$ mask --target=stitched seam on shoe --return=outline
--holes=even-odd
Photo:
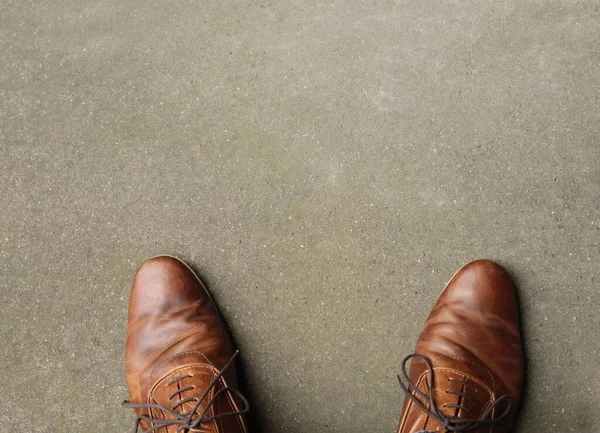
[[[215,374],[214,367],[210,366],[207,366],[203,364],[191,364],[176,368],[172,370],[166,374],[160,379],[156,381],[149,391],[149,399],[154,400],[155,404],[159,404],[153,396],[153,392],[161,381],[165,380],[169,376],[174,374],[174,373],[183,369],[194,368],[199,368],[209,370],[214,376]],[[162,415],[163,411],[160,409],[161,416],[163,420],[167,419]],[[214,422],[216,420],[213,420],[213,424]]]
[[[214,376],[216,369],[212,366],[208,366],[204,364],[195,363],[192,363],[177,367],[171,370],[160,378],[161,379],[156,380],[150,389],[148,395],[151,396],[153,391],[156,387],[158,383],[162,381],[167,377],[180,370],[192,367],[195,367],[209,370]]]
[[[491,389],[478,379],[461,371],[449,368],[442,367],[434,368],[434,372],[439,371],[450,372],[465,376],[482,387],[490,396],[488,400],[482,409],[482,413],[495,400],[495,393],[493,393]],[[425,413],[420,416],[419,429],[424,430],[428,423],[429,416]],[[401,423],[399,431],[405,427],[404,423],[408,417],[408,413],[414,404],[410,399],[405,415],[401,421]],[[428,371],[424,371],[418,378],[416,385],[419,390],[424,380],[424,379],[428,377]],[[429,408],[429,404],[426,400],[426,404]],[[415,395],[414,391],[410,392]],[[431,421],[437,422],[435,419]],[[471,362],[466,360],[464,361]]]
[[[198,354],[203,357],[206,362],[213,368],[217,370],[216,368],[201,351],[189,351],[187,352],[178,353],[166,359],[153,368],[150,374],[151,379],[158,368],[163,366],[164,362],[176,359],[182,356],[190,354]],[[153,383],[152,388],[156,382],[163,379],[167,375],[171,373],[167,373],[158,380]],[[200,363],[194,362],[186,365],[201,365]]]
[[[480,415],[482,414],[486,407],[488,407],[495,399],[495,395],[491,389],[478,379],[474,377],[469,374],[462,372],[462,371],[449,368],[440,367],[433,370],[438,371],[451,372],[460,375],[464,376],[473,382],[477,384],[483,388],[490,396],[488,400],[484,406]]]
[[[208,366],[201,364],[191,364],[182,366],[175,369],[164,375],[163,377],[156,381],[149,392],[149,398],[154,400],[155,404],[159,404],[156,400],[152,395],[152,393],[156,387],[158,383],[164,380],[165,378],[182,369],[195,368],[208,369],[214,376],[216,368],[212,364]],[[240,420],[240,415],[234,416],[240,428],[240,432],[245,433],[246,430]],[[231,397],[228,393],[227,395],[226,393],[227,401],[232,411],[236,411],[237,407],[233,408]],[[213,418],[213,426],[215,427],[215,431],[218,431],[217,420]],[[188,353],[200,353],[206,360],[206,357],[200,352],[194,351],[183,353],[181,355]],[[221,377],[220,382],[221,386],[226,386],[226,382]],[[162,411],[159,411],[161,415],[161,419],[165,420],[164,416],[162,416]]]
[[[228,403],[233,413],[234,411],[239,410],[236,405],[231,396],[229,392],[226,395]],[[240,432],[244,433],[246,431],[243,426],[240,420],[241,415],[236,415],[238,416],[235,416],[237,422],[240,427]],[[220,378],[221,386],[226,387],[227,387],[227,384],[223,377]]]
[[[414,403],[410,398],[410,400],[406,410],[400,424],[399,432],[406,427],[405,423],[407,419],[411,409],[413,406],[420,410]],[[422,430],[424,429],[426,424],[429,417],[423,412],[419,417],[419,425],[420,425],[419,429]],[[426,371],[419,376],[419,378],[416,383],[417,388],[420,387],[424,377],[426,377],[427,373]],[[411,390],[411,394],[415,396],[415,398],[420,398],[416,394],[416,392]]]
[[[189,354],[198,354],[202,356],[212,368],[217,369],[214,366],[202,352],[198,351],[189,351],[174,355],[171,359],[175,359],[181,356]],[[246,431],[242,424],[240,420],[240,416],[239,415],[235,417],[238,424],[242,433]],[[232,405],[231,397],[229,393],[226,394],[228,403],[233,412],[236,409]],[[221,384],[225,383],[221,377]],[[213,420],[216,428],[216,420]]]
[[[199,351],[188,351],[186,352],[178,353],[166,359],[167,360],[171,360],[176,359],[183,356],[191,354],[198,354],[202,356],[207,363],[216,368],[213,364],[206,356],[203,352]]]
[[[492,391],[495,396],[495,380],[493,375],[490,371],[489,369],[482,365],[473,361],[471,361],[461,357],[442,353],[439,353],[435,356],[439,356],[466,362],[479,367],[483,369],[489,376],[491,380],[492,384]]]
[[[165,420],[166,418],[162,410],[155,408],[149,408],[149,413],[151,417],[151,418],[155,419]],[[154,404],[158,405],[158,403],[156,399],[152,396],[151,397],[150,395],[149,400],[152,404]],[[154,423],[150,422],[152,428]],[[155,418],[154,413],[156,410],[156,418]]]

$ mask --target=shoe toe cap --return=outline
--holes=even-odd
[[[475,320],[479,319],[486,321],[492,317],[499,318],[512,322],[518,322],[518,315],[516,295],[510,278],[505,270],[498,264],[490,260],[481,259],[470,262],[461,268],[450,281],[439,298],[437,306],[449,306],[468,314]]]
[[[417,351],[435,358],[439,357],[466,360],[472,365],[480,365],[493,374],[504,390],[514,395],[518,395],[522,378],[523,359],[516,294],[510,278],[504,269],[496,263],[489,260],[476,260],[465,265],[454,276],[441,294],[428,319],[419,340]]]
[[[202,296],[203,289],[198,279],[184,263],[172,256],[157,256],[142,263],[135,274],[130,297],[129,314],[130,320],[146,315],[158,316],[178,307],[197,300]]]

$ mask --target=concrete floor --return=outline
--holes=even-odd
[[[125,432],[133,426],[132,414],[118,406],[126,396],[123,356],[129,284],[138,263],[159,252],[179,255],[197,268],[214,294],[242,352],[257,433],[395,432],[402,395],[395,378],[442,286],[461,264],[476,257],[496,258],[510,270],[519,288],[529,376],[518,432],[600,432],[600,72],[600,14],[598,1],[307,1],[41,1],[3,0],[0,4],[0,192],[1,385],[0,432]]]

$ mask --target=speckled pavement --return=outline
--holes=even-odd
[[[0,387],[0,432],[130,432],[134,416],[118,405],[127,397],[123,359],[128,293],[135,268],[147,257],[166,252],[187,260],[201,275],[217,301],[239,348],[256,433],[395,432],[402,398],[396,379],[402,358],[411,352],[426,316],[446,281],[466,261],[485,256],[506,265],[518,287],[527,352],[528,377],[523,410],[515,432],[600,432],[600,243],[600,15],[598,1],[269,1],[4,1],[0,2]]]

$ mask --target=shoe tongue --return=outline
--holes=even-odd
[[[150,392],[150,402],[164,407],[188,418],[202,396],[206,392],[205,396],[192,416],[194,420],[200,416],[221,386],[220,380],[208,389],[212,381],[219,372],[212,366],[208,364],[184,365],[172,370],[165,376],[155,383]],[[189,430],[190,432],[217,433],[217,428],[214,421],[210,421],[199,424],[197,428]],[[170,420],[175,419],[174,415],[164,410],[152,409],[154,418]],[[214,414],[215,408],[211,404],[204,416],[209,417]],[[179,426],[171,426],[167,432],[176,432]]]

